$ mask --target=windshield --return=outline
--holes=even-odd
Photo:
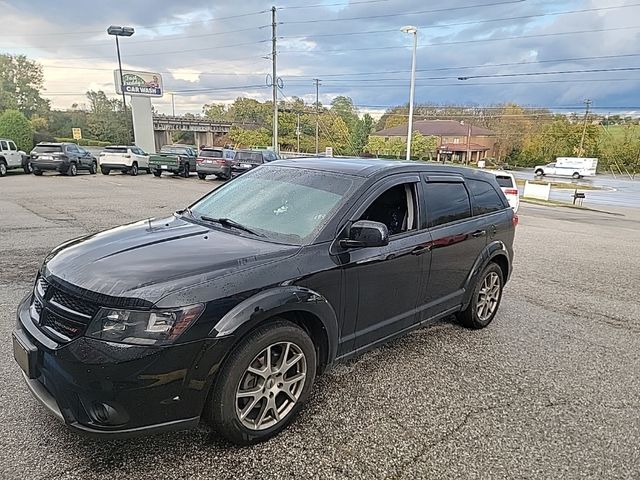
[[[61,146],[53,145],[39,145],[34,148],[34,152],[41,153],[52,153],[59,152],[63,151]]]
[[[307,171],[294,168],[269,166],[257,168],[229,182],[192,206],[191,211],[195,218],[205,217],[230,219],[275,241],[300,245],[312,240],[353,188],[357,186],[355,178],[326,172]]]
[[[262,163],[262,154],[259,152],[236,152],[234,159],[236,161],[244,161],[256,163]]]
[[[222,158],[224,153],[220,150],[204,150],[204,149],[200,151],[199,156],[202,157]]]
[[[512,179],[510,176],[503,176],[497,175],[499,176],[496,176],[499,186],[502,187],[510,188],[514,187]]]
[[[160,151],[160,153],[174,154],[183,155],[188,155],[190,151],[186,148],[181,147],[177,147],[163,146]]]

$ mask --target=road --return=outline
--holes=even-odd
[[[169,214],[213,188],[218,183],[172,177],[79,175],[74,178],[46,175],[40,178],[16,174],[0,179],[0,241],[4,251],[0,259],[0,400],[0,479],[47,479],[320,478],[543,478],[640,478],[640,301],[640,211],[628,209],[615,215],[557,207],[522,206],[516,238],[516,267],[497,317],[489,327],[480,331],[465,330],[449,318],[332,369],[317,381],[310,402],[294,424],[280,436],[258,446],[238,448],[225,443],[203,427],[196,430],[125,441],[97,442],[76,435],[57,422],[30,396],[12,359],[10,336],[17,303],[30,290],[37,267],[50,248],[67,239],[145,217]]]
[[[640,177],[633,180],[625,176],[619,176],[615,178],[609,175],[598,175],[592,178],[585,177],[576,181],[569,177],[544,177],[542,181],[556,181],[574,184],[577,189],[585,194],[584,205],[593,207],[605,205],[617,207],[640,207]],[[550,199],[572,203],[574,190],[568,189],[558,189],[552,188]],[[511,172],[518,178],[526,180],[541,179],[534,175],[532,169],[527,170],[515,170]],[[581,190],[581,186],[597,187],[601,190]],[[523,188],[519,188],[522,195]]]

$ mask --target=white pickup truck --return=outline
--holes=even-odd
[[[18,150],[16,144],[11,140],[0,138],[0,178],[6,175],[8,170],[15,169],[23,169],[26,174],[31,173],[31,165],[28,157],[25,152]]]
[[[595,176],[598,159],[594,158],[568,157],[557,157],[555,162],[544,165],[534,166],[534,172],[536,176],[568,176],[577,179],[587,176]]]

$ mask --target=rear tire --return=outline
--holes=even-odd
[[[198,173],[198,178],[201,180],[205,180],[207,175],[203,173]]]
[[[150,168],[146,168],[146,172],[147,174],[151,174],[152,172]]]
[[[29,174],[33,173],[33,167],[30,161],[27,161],[23,169],[25,174]]]
[[[33,173],[36,176],[42,176],[43,174],[43,172],[41,170],[35,169],[34,168]]]
[[[578,172],[574,172],[572,176],[573,179],[580,179],[581,177],[581,176]]]
[[[108,168],[101,167],[101,173],[104,175],[109,175],[110,173],[110,169]]]
[[[205,409],[205,417],[217,432],[233,443],[245,445],[265,440],[277,434],[291,422],[309,396],[315,378],[316,368],[316,352],[312,340],[304,330],[289,321],[277,319],[248,334],[231,353],[217,375],[217,380],[212,387]],[[284,367],[283,358],[290,364]]]
[[[7,172],[7,165],[5,161],[4,160],[0,160],[0,177],[2,177],[6,176]]]
[[[76,176],[77,174],[77,166],[75,163],[71,163],[68,168],[66,174],[68,176]]]
[[[541,169],[537,170],[536,169],[535,174],[537,176],[544,176],[544,174],[543,170],[539,170]]]
[[[156,177],[160,177],[162,175],[162,171],[160,170],[155,170],[154,169],[153,174]]]
[[[501,301],[504,284],[503,272],[499,265],[490,262],[480,275],[473,291],[471,299],[466,309],[456,314],[458,319],[464,326],[474,329],[480,329],[485,327],[490,324],[497,312]]]
[[[129,174],[132,176],[137,176],[138,174],[138,167],[137,162],[133,162],[133,163],[130,169],[129,170]]]

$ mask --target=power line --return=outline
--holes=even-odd
[[[197,24],[198,23],[205,23],[222,20],[226,20],[246,17],[266,13],[271,10],[259,10],[261,11],[256,11],[222,17],[215,17],[210,19],[189,21],[185,22],[169,23],[162,23],[151,25],[133,25],[135,28],[151,30],[163,27],[181,26]],[[0,34],[0,37],[43,37],[55,35],[56,36],[78,35],[97,34],[104,33],[104,30],[80,31],[69,32],[68,30],[55,32],[27,34]]]
[[[330,3],[306,5],[286,6],[276,7],[280,10],[308,9],[314,8],[339,6],[348,7],[355,5],[387,2],[392,0],[363,0],[359,1],[353,1],[346,4],[344,2],[336,3]]]
[[[532,84],[566,83],[580,83],[603,82],[622,82],[626,81],[637,82],[640,80],[636,78],[605,78],[601,79],[586,79],[564,80],[527,81],[502,82],[482,83],[476,83],[460,82],[445,84],[417,84],[416,87],[442,87],[465,86],[484,86],[507,85]],[[334,85],[334,87],[346,88],[350,87],[365,88],[378,88],[401,87],[406,87],[406,84],[364,85]],[[288,83],[289,86],[302,86],[303,84]]]
[[[499,41],[510,40],[517,40],[531,38],[537,38],[558,36],[567,35],[582,34],[604,32],[624,30],[639,29],[640,26],[626,26],[624,27],[618,27],[561,32],[504,37],[455,41],[426,44],[419,47],[420,49],[430,47],[450,45],[468,44]],[[408,48],[404,45],[397,46],[370,47],[358,48],[346,48],[317,51],[311,50],[286,50],[285,53],[309,53],[313,54],[322,53],[340,53],[356,51],[382,50],[403,49]]]
[[[319,23],[343,21],[380,18],[384,18],[422,14],[461,10],[485,7],[504,5],[509,4],[521,3],[525,0],[508,0],[506,1],[489,3],[455,7],[426,10],[409,12],[362,16],[337,18],[331,19],[319,19],[282,22],[284,24],[302,24]]]
[[[570,14],[591,12],[634,7],[640,6],[640,3],[632,4],[604,7],[564,11],[509,17],[463,22],[417,26],[419,30],[460,26],[481,24],[494,22],[526,19]],[[283,37],[283,39],[310,39],[324,37],[363,35],[393,32],[397,32],[397,28],[387,29],[349,32],[327,33],[306,35],[288,36]]]

